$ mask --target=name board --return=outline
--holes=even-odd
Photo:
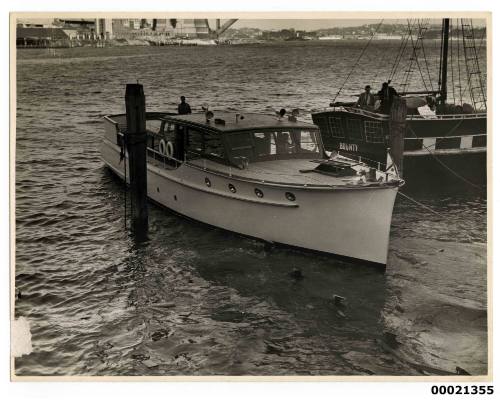
[[[356,144],[352,144],[340,142],[339,145],[339,149],[353,152],[358,152],[358,145]]]

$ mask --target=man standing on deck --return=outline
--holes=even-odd
[[[365,92],[364,92],[360,94],[355,106],[363,109],[372,110],[374,109],[375,102],[375,98],[373,94],[370,93],[371,88],[369,85],[365,86]]]
[[[390,114],[390,112],[394,97],[397,96],[397,92],[394,88],[389,86],[389,82],[384,82],[382,86],[382,88],[378,93],[381,105],[380,106],[380,112],[384,114]]]
[[[181,96],[180,99],[181,99],[181,103],[178,106],[178,114],[180,115],[191,114],[192,112],[190,106],[185,100],[185,96]]]

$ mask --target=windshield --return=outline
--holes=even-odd
[[[318,157],[320,154],[320,145],[318,131],[313,129],[268,129],[270,130],[236,133],[232,133],[227,136],[230,158],[234,161],[238,161],[242,158],[246,159],[250,162],[277,159]]]

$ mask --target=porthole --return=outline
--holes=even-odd
[[[260,198],[263,198],[264,194],[263,193],[260,189],[256,188],[255,191],[256,196]]]
[[[234,193],[238,192],[237,191],[234,185],[232,184],[228,184],[228,189],[229,187],[230,192]]]
[[[207,187],[211,187],[211,182],[209,178],[207,177],[205,178],[205,182],[207,186]]]
[[[292,202],[294,202],[296,200],[296,196],[292,193],[290,192],[286,192],[285,195],[288,200]]]

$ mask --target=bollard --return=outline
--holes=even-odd
[[[141,242],[147,240],[148,224],[147,193],[147,172],[146,157],[147,143],[146,122],[145,99],[142,85],[138,84],[127,84],[125,97],[127,128],[125,139],[127,146],[129,161],[129,166],[132,230],[136,239]]]
[[[404,141],[406,129],[406,119],[407,113],[406,100],[400,97],[394,97],[390,112],[389,128],[390,146],[390,151],[393,161],[397,167],[401,177],[403,177],[403,163]]]

